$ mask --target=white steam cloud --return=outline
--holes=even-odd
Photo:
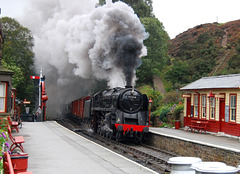
[[[36,55],[35,63],[38,68],[42,67],[46,78],[47,93],[50,94],[48,103],[54,103],[53,98],[59,103],[68,101],[86,94],[93,83],[93,79],[103,79],[108,81],[109,87],[113,87],[129,85],[133,85],[136,79],[135,72],[136,68],[141,65],[141,57],[147,54],[146,48],[143,44],[143,40],[148,37],[143,26],[131,7],[122,2],[111,3],[111,0],[107,0],[106,5],[95,8],[97,0],[73,0],[70,2],[63,0],[35,0],[30,2],[29,10],[26,10],[26,14],[22,22],[33,31],[35,42],[34,51]]]

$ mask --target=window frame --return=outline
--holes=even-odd
[[[5,82],[0,82],[0,84],[3,84],[5,89],[5,95],[4,96],[0,96],[0,98],[3,98],[4,104],[3,102],[4,106],[3,104],[3,110],[0,110],[0,113],[6,113],[7,109],[7,83]]]
[[[229,121],[232,122],[236,122],[237,110],[237,94],[230,94],[229,97]],[[235,111],[235,119],[232,119],[232,111],[231,113],[232,109],[233,107]],[[235,98],[235,106],[236,107],[232,106],[232,98],[230,98],[234,96]]]
[[[208,95],[205,94],[201,95],[201,117],[202,119],[206,119],[207,113],[207,96]],[[203,99],[204,96],[205,98],[205,100],[204,100]],[[203,114],[205,113],[205,117]],[[204,102],[202,101],[205,101],[205,104]],[[205,108],[205,112],[204,111]]]
[[[209,100],[209,119],[214,120],[216,119],[216,98],[214,97],[210,97]],[[212,101],[214,101],[214,105],[212,107]],[[212,118],[212,110],[214,113]]]
[[[198,118],[199,117],[199,95],[198,94],[194,94],[194,115],[193,116],[194,118]],[[196,103],[198,103],[196,104]],[[196,101],[197,101],[197,102]],[[197,114],[197,115],[196,115]]]

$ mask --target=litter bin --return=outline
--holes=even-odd
[[[219,167],[215,166],[211,166],[205,165],[207,166],[202,166],[198,167],[194,170],[196,170],[196,173],[201,174],[235,174],[239,171],[238,170],[236,167],[228,166],[221,166]]]
[[[28,164],[28,154],[24,153],[15,153],[17,154],[12,154],[10,155],[14,171],[14,173],[17,173],[15,174],[22,172],[27,172]]]
[[[175,123],[175,129],[180,129],[180,122],[181,124],[180,120],[176,120]]]
[[[195,174],[195,170],[191,168],[190,168],[193,163],[198,163],[203,161],[199,158],[195,157],[173,157],[169,159],[168,163],[171,164],[171,173],[169,174]]]
[[[196,173],[197,174],[201,174],[201,172],[197,171],[198,170],[202,168],[209,168],[213,169],[220,168],[227,166],[225,163],[221,162],[201,162],[197,163],[193,163],[191,167],[192,169],[196,170]]]

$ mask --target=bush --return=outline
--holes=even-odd
[[[167,103],[173,105],[174,103],[178,103],[178,102],[181,98],[179,93],[177,92],[168,92],[170,93],[166,93],[163,99],[162,103],[165,103],[163,104]]]
[[[176,106],[173,112],[173,115],[177,121],[178,120],[180,119],[180,114],[183,110],[184,109],[184,105],[180,104]]]
[[[164,106],[162,107],[161,108],[157,110],[152,113],[152,116],[157,117],[159,117],[160,120],[164,122],[168,121],[167,120],[166,116],[168,115],[166,114],[170,112],[170,107],[166,106]]]
[[[140,86],[139,91],[142,93],[147,95],[149,99],[151,98],[153,102],[152,105],[151,109],[152,111],[155,110],[156,110],[156,109],[159,105],[160,101],[162,100],[162,96],[160,92],[156,90],[155,90],[150,86],[146,85],[141,87]]]

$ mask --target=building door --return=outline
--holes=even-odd
[[[186,118],[184,124],[184,126],[187,126],[191,124],[191,97],[188,97],[187,100],[187,105],[186,114]]]
[[[225,119],[225,98],[220,98],[220,104],[219,108],[220,106],[219,111],[219,131],[222,132],[223,132],[223,130]]]

